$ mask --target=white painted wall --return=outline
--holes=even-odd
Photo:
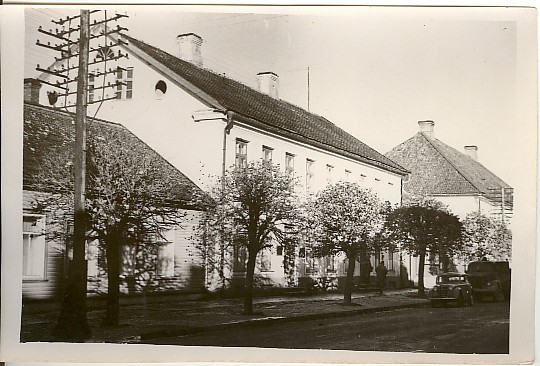
[[[284,171],[285,167],[285,157],[287,153],[294,154],[295,174],[298,179],[301,191],[305,191],[306,181],[306,160],[310,159],[314,161],[313,193],[324,189],[328,182],[327,164],[333,166],[330,182],[336,183],[341,180],[346,181],[357,182],[361,185],[372,190],[381,200],[391,202],[392,204],[399,203],[401,199],[401,177],[397,175],[342,156],[284,138],[255,130],[242,124],[236,122],[227,139],[226,165],[228,169],[234,166],[236,156],[235,151],[236,138],[248,141],[247,154],[248,161],[262,160],[263,145],[273,148],[272,162],[279,165]],[[346,169],[350,172],[349,177],[346,176]]]

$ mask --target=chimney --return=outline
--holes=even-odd
[[[467,145],[469,146],[464,146],[465,154],[467,155],[475,161],[478,161],[478,147],[474,145]]]
[[[202,54],[201,53],[201,48],[203,41],[201,37],[196,34],[192,33],[185,33],[177,36],[178,49],[178,57],[183,60],[191,63],[199,67],[203,66]]]
[[[424,121],[418,121],[419,128],[419,132],[423,133],[429,137],[434,137],[434,122],[430,120],[426,120]]]
[[[29,102],[37,104],[39,104],[40,95],[41,83],[38,79],[30,78],[25,78],[24,81],[24,100],[25,102]]]
[[[258,91],[265,94],[277,99],[278,98],[279,76],[272,72],[262,72],[257,74]]]

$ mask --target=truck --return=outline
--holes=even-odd
[[[503,299],[510,300],[511,280],[511,270],[507,261],[490,261],[482,260],[482,261],[469,262],[467,271],[468,277],[471,284],[475,300],[483,300],[488,297],[497,302]]]

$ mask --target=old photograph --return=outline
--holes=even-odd
[[[534,353],[534,302],[536,226],[536,9],[521,7],[201,6],[62,7],[30,6],[19,8],[23,29],[18,90],[25,96],[13,107],[21,154],[15,241],[7,243],[15,270],[15,326],[17,348],[32,347],[119,345],[129,350],[158,345],[177,351],[189,346],[202,347],[197,360],[206,360],[204,350],[261,350],[362,351],[345,354],[360,363],[354,355],[411,355],[411,360],[436,362],[436,354],[477,363],[476,356],[485,356],[490,363],[532,362]]]

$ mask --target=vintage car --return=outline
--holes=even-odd
[[[468,276],[466,274],[456,273],[445,273],[437,276],[436,280],[436,284],[429,292],[429,298],[433,307],[444,304],[452,303],[459,307],[465,304],[472,305],[474,301],[473,296],[472,287],[468,280]]]
[[[483,260],[469,263],[467,273],[474,292],[475,300],[483,300],[486,298],[490,298],[496,302],[510,298],[511,286],[511,270],[508,262],[501,261],[499,262],[492,262]]]

